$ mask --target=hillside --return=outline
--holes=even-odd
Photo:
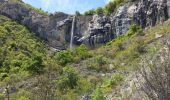
[[[160,49],[164,47],[163,40],[167,40],[169,36],[170,28],[170,22],[168,21],[163,24],[163,26],[158,25],[152,28],[142,31],[134,25],[132,25],[129,31],[124,35],[123,35],[101,47],[95,50],[89,50],[83,45],[77,48],[73,51],[68,50],[60,52],[55,54],[55,56],[48,57],[49,51],[47,54],[48,47],[40,40],[34,36],[23,26],[19,24],[4,16],[0,17],[1,25],[0,23],[1,31],[1,48],[0,48],[2,57],[1,58],[1,90],[3,93],[3,89],[7,86],[4,84],[9,84],[10,98],[17,100],[23,98],[41,100],[45,98],[56,98],[59,96],[60,98],[74,100],[82,97],[80,95],[87,94],[83,97],[87,98],[90,97],[94,90],[97,89],[96,91],[102,91],[101,94],[106,94],[107,99],[112,98],[129,98],[132,96],[131,93],[127,94],[121,94],[126,92],[128,87],[123,87],[128,84],[128,86],[132,80],[133,83],[134,74],[137,70],[140,62],[143,57],[152,58]],[[54,95],[43,95],[47,92]],[[53,90],[57,90],[57,95]],[[134,86],[130,86],[131,89]],[[2,99],[2,93],[1,96]]]
[[[143,10],[147,12],[154,11],[152,5],[156,2],[148,2],[150,1],[141,2],[137,0],[128,2],[116,0],[105,6],[112,10],[105,13],[111,15],[97,14],[93,14],[95,11],[90,11],[83,15],[74,16],[62,13],[48,14],[41,10],[32,7],[19,0],[0,0],[0,80],[0,100],[148,100],[152,99],[159,100],[169,100],[169,92],[170,88],[169,84],[170,70],[169,65],[170,55],[170,45],[169,41],[170,37],[170,21],[168,18],[168,6],[162,4],[162,9],[158,13],[154,13],[157,18],[153,16],[149,17]],[[133,12],[129,12],[134,6],[139,8]],[[73,42],[73,48],[68,48],[70,43]],[[111,9],[109,5],[113,6],[114,4],[118,4]],[[158,3],[157,7],[159,8],[161,3]],[[139,4],[136,6],[133,4]],[[140,17],[145,16],[146,18]],[[163,4],[168,4],[164,2]]]
[[[48,60],[47,49],[43,41],[42,41],[33,35],[27,28],[8,18],[4,16],[0,15],[0,57],[1,55],[0,62],[0,81],[1,79],[0,85],[2,88],[0,89],[1,93],[5,87],[3,86],[6,84],[16,84],[14,83],[28,78],[34,75],[36,75],[42,73],[44,68],[45,67]]]

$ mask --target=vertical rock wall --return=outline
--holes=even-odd
[[[149,26],[153,26],[158,23],[162,23],[170,17],[170,1],[164,0],[139,0],[139,1],[131,3],[125,4],[122,6],[120,6],[114,14],[110,16],[106,16],[102,14],[90,16],[78,16],[76,17],[74,33],[74,41],[73,43],[78,45],[82,43],[89,45],[91,47],[96,47],[109,41],[127,32],[131,22],[135,22],[138,26],[142,26],[142,28],[148,27]],[[72,21],[72,17],[73,16],[62,13],[57,13],[48,15],[44,15],[37,12],[26,7],[25,7],[23,2],[17,3],[6,2],[6,0],[0,0],[1,4],[3,4],[4,5],[0,5],[0,14],[7,16],[12,19],[16,20],[20,23],[26,26],[39,37],[43,39],[50,45],[53,47],[61,49],[63,48],[67,48],[68,45],[70,41],[71,33]]]
[[[170,1],[167,1],[168,12],[168,16],[170,19]]]

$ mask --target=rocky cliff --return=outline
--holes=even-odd
[[[119,7],[116,12],[110,16],[106,16],[102,14],[90,16],[76,16],[75,23],[74,33],[73,38],[73,43],[78,45],[82,43],[84,43],[90,46],[91,47],[95,47],[107,42],[124,33],[126,33],[131,23],[134,22],[139,26],[143,28],[150,26],[154,26],[157,23],[161,23],[166,20],[167,20],[170,15],[170,1],[164,0],[141,0],[139,1],[133,2],[125,4],[124,5]],[[1,4],[0,9],[0,14],[7,16],[13,19],[26,26],[39,37],[43,39],[48,42],[48,44],[56,48],[63,49],[68,47],[68,43],[70,42],[72,25],[73,16],[62,13],[58,13],[47,15],[42,14],[30,9],[27,5],[20,1],[21,2],[12,2],[9,0],[0,0]]]
[[[97,15],[93,15],[91,20],[88,22],[88,26],[86,29],[86,31],[76,31],[75,29],[74,40],[78,42],[74,42],[76,43],[80,43],[80,42],[88,44],[90,46],[95,47],[96,45],[105,43],[109,41],[122,34],[127,32],[129,27],[133,21],[136,25],[143,27],[141,28],[143,28],[151,26],[155,26],[158,23],[162,23],[168,19],[170,13],[169,12],[170,10],[169,1],[163,0],[141,0],[134,3],[128,3],[124,5],[119,7],[115,13],[110,16],[106,16],[102,14]],[[65,21],[65,27],[68,27],[69,25],[66,20],[69,20],[71,23],[71,21],[73,19],[69,18],[65,20],[60,23],[64,23]],[[80,37],[76,35],[77,33],[81,34]],[[80,30],[79,29],[78,26],[76,29]],[[76,21],[79,22],[79,20]],[[65,34],[67,33],[62,33]]]

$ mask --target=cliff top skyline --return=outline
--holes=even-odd
[[[23,0],[24,2],[29,4],[37,8],[41,8],[41,9],[50,13],[59,12],[63,12],[69,14],[74,14],[76,10],[77,11],[80,11],[78,12],[83,13],[88,10],[97,8],[98,7],[102,7],[111,0]]]

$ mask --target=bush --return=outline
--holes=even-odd
[[[78,58],[83,59],[87,58],[91,56],[89,52],[89,50],[86,45],[83,44],[81,45],[77,48],[75,50],[74,55],[80,57]]]
[[[122,74],[117,73],[116,75],[115,73],[109,81],[108,87],[109,85],[109,87],[113,87],[117,85],[121,82],[123,81],[124,77]]]
[[[95,12],[97,14],[103,14],[104,12],[104,11],[102,7],[98,7]]]
[[[59,64],[63,66],[68,65],[66,64],[77,62],[81,60],[83,60],[89,57],[91,57],[91,56],[88,49],[85,45],[81,45],[77,48],[74,49],[76,50],[70,50],[70,49],[63,51],[57,53],[55,57],[58,63]]]
[[[116,4],[114,2],[110,2],[104,7],[104,11],[106,15],[109,15],[114,12],[116,8]]]
[[[108,59],[107,57],[106,59],[106,57],[102,55],[100,55],[96,56],[93,60],[89,60],[91,61],[88,63],[88,68],[94,70],[99,71],[97,72],[102,71],[108,71],[109,70]]]
[[[92,96],[92,100],[106,100],[106,98],[105,98],[103,93],[101,89],[99,88],[98,88],[93,92]]]
[[[32,60],[32,61],[27,67],[27,69],[30,73],[35,74],[39,74],[43,72],[43,68],[45,67],[43,64],[43,62],[42,57],[38,55],[39,56],[36,55]]]
[[[57,86],[59,89],[59,90],[64,92],[65,90],[74,89],[75,89],[78,84],[77,81],[78,83],[79,78],[78,73],[77,73],[75,68],[69,66],[64,68],[63,67],[63,71],[61,75],[57,81]]]
[[[73,52],[70,50],[63,50],[65,51],[58,52],[55,57],[58,63],[59,64],[63,66],[74,61]]]
[[[87,11],[83,14],[86,16],[94,15],[95,14],[95,10],[93,9],[88,11]]]
[[[77,16],[81,16],[81,13],[78,11],[76,11],[75,14]]]
[[[127,0],[114,0],[110,1],[104,8],[104,11],[106,15],[109,15],[115,11],[117,7],[118,7]]]
[[[29,92],[24,90],[19,90],[16,94],[12,95],[12,98],[15,100],[30,100],[32,96],[32,93]]]
[[[0,100],[5,100],[5,95],[0,93]]]

